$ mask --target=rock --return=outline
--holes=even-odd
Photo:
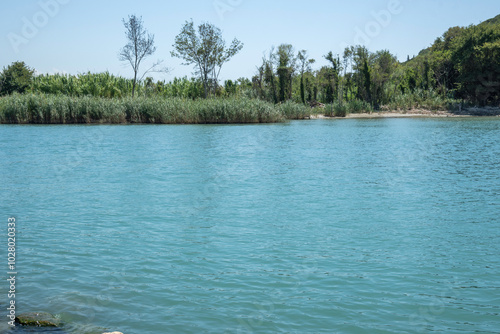
[[[108,333],[102,333],[105,334],[124,334],[120,332],[110,332]]]
[[[33,312],[29,313],[25,313],[18,315],[15,319],[17,323],[24,326],[47,327],[59,327],[61,324],[61,320],[50,314],[45,312]]]

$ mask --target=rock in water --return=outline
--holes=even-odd
[[[24,326],[47,327],[59,327],[61,324],[61,320],[48,313],[44,312],[33,312],[29,313],[24,313],[17,316],[15,320],[19,324]]]
[[[120,332],[110,332],[108,333],[102,333],[105,334],[124,334]]]

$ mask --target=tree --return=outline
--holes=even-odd
[[[276,104],[279,102],[277,93],[275,76],[274,69],[274,64],[276,56],[274,52],[274,46],[269,53],[269,58],[264,58],[263,60],[265,68],[264,69],[264,79],[267,84],[270,85],[271,92],[270,95],[272,97],[272,101]]]
[[[391,54],[388,50],[384,50],[378,51],[373,55],[373,63],[371,80],[373,84],[372,93],[373,101],[376,107],[382,104],[388,103],[390,94],[387,88],[395,70],[398,63],[396,57]]]
[[[452,60],[458,73],[457,80],[458,95],[463,98],[482,104],[494,103],[498,100],[500,87],[499,83],[500,73],[500,24],[496,28],[493,26],[485,26],[471,27],[464,31],[460,38],[456,37],[457,43],[456,47],[453,51]]]
[[[371,93],[369,88],[371,85],[371,77],[370,70],[372,60],[372,56],[366,47],[362,46],[357,46],[353,48],[353,69],[354,73],[353,77],[357,90],[356,98],[371,102]]]
[[[294,49],[292,45],[288,44],[282,44],[278,46],[276,55],[277,57],[279,88],[279,101],[283,102],[288,99],[292,99],[292,78],[295,71],[296,61],[294,54]]]
[[[243,43],[234,38],[230,46],[226,48],[226,43],[222,36],[221,30],[215,26],[209,23],[204,23],[198,26],[198,32],[195,30],[193,21],[186,21],[179,35],[177,35],[175,40],[174,49],[170,54],[174,57],[180,58],[185,61],[184,65],[195,65],[195,73],[200,76],[201,81],[203,82],[205,98],[208,96],[211,86],[214,92],[218,84],[218,79],[222,66],[227,62],[243,48]]]
[[[346,47],[343,54],[343,60],[344,78],[344,82],[343,89],[345,94],[345,98],[346,102],[349,98],[349,95],[352,95],[352,72],[347,73],[349,69],[352,69],[353,55],[354,51],[354,47]]]
[[[342,68],[342,64],[341,64],[339,56],[335,57],[331,51],[326,55],[323,57],[330,62],[332,67],[330,72],[331,88],[328,89],[328,92],[331,93],[331,101],[328,102],[330,103],[334,101],[335,97],[338,97],[339,83],[339,73],[341,72]]]
[[[371,72],[372,72],[370,67],[368,64],[368,60],[365,60],[364,63],[362,72],[363,74],[364,80],[364,84],[366,95],[366,96],[365,100],[371,104],[372,103],[371,84],[372,79],[371,78]]]
[[[315,59],[310,59],[309,60],[308,55],[306,50],[301,50],[298,54],[298,59],[300,67],[300,75],[301,73],[300,82],[300,94],[302,103],[305,103],[305,89],[304,76],[305,72],[307,72],[311,71],[311,65],[315,63]]]
[[[0,95],[11,94],[15,92],[23,93],[30,87],[35,71],[35,70],[30,68],[23,62],[14,62],[6,68],[5,67],[0,75]]]
[[[146,29],[143,26],[142,17],[138,17],[132,14],[127,20],[122,20],[126,30],[126,35],[128,42],[121,50],[119,56],[120,61],[124,61],[129,62],[134,72],[132,95],[134,97],[137,82],[142,80],[147,73],[154,72],[168,72],[168,69],[164,68],[160,69],[159,67],[164,61],[159,61],[153,64],[149,69],[145,71],[141,78],[138,80],[138,77],[141,63],[145,58],[154,54],[156,50],[154,43],[154,35],[148,33]]]
[[[322,66],[319,71],[317,75],[320,87],[321,87],[321,98],[320,100],[324,103],[334,103],[334,87],[333,89],[334,81],[334,77],[335,77],[333,69],[327,66]]]

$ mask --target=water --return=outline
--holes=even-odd
[[[129,334],[146,333],[500,333],[500,119],[487,118],[448,119],[315,120],[271,125],[235,126],[0,126],[0,218],[5,226],[9,215],[17,217],[17,312],[47,311],[66,321],[65,333],[102,333],[104,328]],[[4,311],[7,301],[5,283],[1,292],[0,305]],[[6,249],[2,246],[1,257],[6,260]]]

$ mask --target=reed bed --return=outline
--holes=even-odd
[[[396,95],[388,105],[382,107],[383,110],[398,111],[409,111],[415,109],[423,109],[433,111],[439,111],[450,110],[454,104],[460,103],[460,101],[445,97],[444,97],[433,90],[425,91],[427,90],[418,89],[411,93]]]
[[[325,116],[336,117],[345,117],[349,114],[354,113],[364,113],[373,111],[373,107],[368,103],[364,101],[358,100],[352,100],[347,102],[343,101],[336,101],[333,103],[326,106],[325,111]]]
[[[28,94],[14,94],[0,99],[0,123],[13,124],[83,124],[102,123],[111,124],[134,123],[177,124],[214,124],[237,123],[265,123],[280,122],[286,119],[282,108],[261,100],[242,98],[197,99],[197,100],[177,98],[145,97],[113,99],[86,96],[82,97],[71,97],[63,95]]]
[[[292,101],[287,101],[277,105],[277,107],[281,113],[286,119],[295,120],[305,119],[311,117],[311,108],[303,104],[296,103]]]

